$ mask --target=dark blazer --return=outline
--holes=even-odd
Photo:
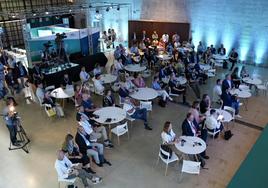
[[[226,53],[226,49],[224,47],[223,49],[223,55],[227,54]],[[221,51],[221,48],[220,49],[219,47],[217,51],[219,55]]]
[[[103,99],[103,107],[112,106],[115,104],[115,101],[113,96],[107,97],[106,95]]]
[[[120,96],[120,97],[125,98],[129,96],[129,91],[126,89],[122,89],[121,86],[118,92]]]
[[[192,131],[190,124],[189,124],[187,119],[185,119],[182,124],[182,135],[185,136],[194,136],[194,133]],[[201,130],[200,129],[200,127],[194,122],[193,122],[195,126],[197,131]]]
[[[223,80],[222,85],[222,91],[227,91],[225,90],[230,88],[231,89],[232,88],[234,87],[233,81],[231,79],[231,88],[230,87],[229,85],[227,80],[225,80],[227,79]]]
[[[231,94],[225,91],[223,91],[221,97],[221,98],[223,102],[223,107],[226,106],[227,106],[231,107],[232,105],[233,99]]]
[[[81,153],[86,155],[87,154],[87,150],[90,149],[91,149],[91,147],[86,145],[86,143],[81,135],[77,132],[75,137],[75,141],[77,144],[79,148]],[[89,135],[86,134],[86,139],[90,140]]]

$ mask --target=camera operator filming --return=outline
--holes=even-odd
[[[16,116],[18,115],[16,111],[15,112],[15,107],[17,104],[14,98],[12,97],[8,97],[6,103],[6,105],[3,111],[3,115],[5,123],[9,131],[10,135],[10,145],[9,150],[23,149],[27,154],[28,152],[27,145],[30,141],[25,132],[22,126],[20,121],[20,117]],[[19,137],[19,139],[17,139],[17,133]],[[12,148],[12,145],[16,147]]]

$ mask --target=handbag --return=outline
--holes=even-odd
[[[225,140],[229,140],[233,135],[231,131],[229,130],[228,130],[224,132],[224,138]]]
[[[161,149],[169,153],[169,160],[172,156],[172,152],[173,154],[172,150],[168,145],[162,144],[161,147]],[[168,156],[164,154],[161,152],[161,154],[164,159],[168,159]]]
[[[56,111],[52,108],[46,107],[47,113],[49,117],[55,116],[56,115]]]

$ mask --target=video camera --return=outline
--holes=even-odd
[[[56,38],[60,39],[61,40],[65,39],[66,37],[67,39],[66,33],[63,32],[62,34],[58,33],[56,34]]]
[[[50,41],[47,42],[42,45],[47,48],[49,48],[53,46]]]

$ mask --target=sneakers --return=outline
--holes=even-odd
[[[236,118],[242,118],[242,116],[238,114],[234,116],[238,117]]]
[[[97,173],[90,168],[85,168],[84,170],[89,173],[91,174],[95,174]]]
[[[170,101],[174,101],[173,100],[170,96],[169,99]]]
[[[109,165],[110,166],[112,166],[112,164],[108,161],[105,159],[104,162],[105,163]]]
[[[92,182],[93,184],[97,184],[101,182],[102,182],[102,178],[100,177],[94,177],[93,179],[92,177]]]

